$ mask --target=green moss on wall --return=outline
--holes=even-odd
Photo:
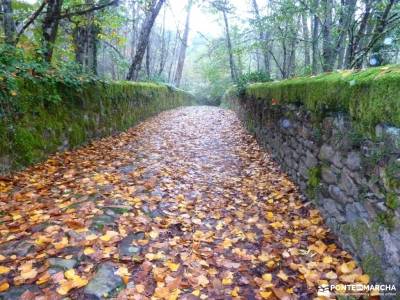
[[[194,97],[190,94],[181,90],[154,83],[120,82],[106,83],[102,82],[84,83],[79,89],[60,84],[56,86],[39,80],[26,82],[20,80],[18,94],[13,100],[13,111],[0,120],[0,158],[6,157],[10,162],[10,166],[5,166],[1,159],[0,173],[17,169],[44,159],[50,154],[65,146],[72,148],[80,145],[94,138],[102,137],[128,128],[150,116],[164,110],[184,105],[194,104]],[[54,96],[49,98],[50,93]]]
[[[280,104],[285,103],[302,103],[318,119],[330,112],[344,112],[348,113],[359,127],[361,131],[373,134],[375,126],[380,123],[385,123],[400,127],[400,67],[396,66],[373,68],[362,71],[344,71],[322,74],[317,76],[296,78],[277,82],[252,84],[246,90],[246,96],[255,99],[271,103],[272,99],[276,99]]]
[[[384,280],[384,273],[382,269],[381,263],[381,259],[377,256],[373,254],[368,254],[362,259],[361,263],[363,270],[373,278],[376,280],[374,281],[380,281]]]
[[[319,166],[315,166],[317,167],[310,168],[308,171],[307,189],[307,193],[311,200],[316,198],[316,194],[320,183],[321,177],[321,167]]]

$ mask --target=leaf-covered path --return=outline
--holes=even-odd
[[[339,282],[348,283],[368,280],[348,254],[337,245],[333,236],[329,234],[317,210],[304,200],[291,182],[259,147],[253,137],[246,133],[233,112],[212,107],[188,107],[165,112],[118,136],[106,138],[74,151],[51,157],[48,161],[16,174],[9,180],[0,180],[0,280],[1,298],[12,299],[60,299],[68,295],[71,299],[100,299],[104,297],[115,297],[119,299],[237,299],[308,299],[315,295],[318,284]]]

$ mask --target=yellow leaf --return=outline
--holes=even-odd
[[[216,227],[217,230],[221,230],[223,227],[223,221],[218,221]]]
[[[36,282],[36,284],[40,285],[41,284],[46,283],[50,278],[50,274],[47,272],[45,273],[41,276],[40,276]]]
[[[25,272],[21,272],[21,278],[26,279],[24,280],[28,279],[32,279],[36,277],[37,275],[37,271],[36,269],[32,269],[30,270]]]
[[[149,236],[153,239],[155,239],[159,237],[159,232],[157,231],[151,231],[149,234]]]
[[[258,259],[262,262],[266,262],[270,260],[271,258],[272,257],[268,254],[264,252],[262,252],[262,254],[258,256]]]
[[[346,274],[350,273],[353,269],[351,264],[347,263],[344,263],[339,266],[339,271],[344,274]]]
[[[123,266],[122,267],[118,267],[120,268],[115,272],[115,274],[121,276],[119,277],[130,276],[130,272],[128,271],[127,267]]]
[[[357,282],[367,285],[369,283],[370,279],[368,274],[363,274],[365,275],[361,275],[357,277]]]
[[[326,272],[325,277],[328,279],[335,279],[337,278],[337,274],[332,271],[331,271],[327,273]]]
[[[136,291],[141,294],[144,293],[145,289],[145,286],[142,284],[137,284],[135,287]]]
[[[173,290],[173,292],[170,292],[169,296],[165,299],[170,300],[174,300],[178,299],[179,295],[181,292],[182,291],[178,289],[174,289],[176,290]]]
[[[262,291],[261,290],[260,295],[263,299],[267,299],[271,297],[270,296],[272,295],[272,292],[270,291]]]
[[[231,292],[231,296],[234,297],[238,297],[239,295],[240,288],[239,287],[235,287]]]
[[[170,261],[169,260],[166,264],[166,265],[170,270],[174,272],[178,270],[180,266],[180,264],[178,263],[174,263]]]
[[[79,288],[87,285],[88,284],[88,280],[80,277],[79,276],[75,276],[73,280],[74,288]]]
[[[91,235],[88,235],[84,238],[88,241],[92,241],[98,238],[98,236],[94,234],[89,234]]]
[[[209,281],[206,276],[202,274],[202,276],[201,274],[198,278],[197,276],[197,280],[198,284],[204,287],[206,287],[209,283]]]
[[[4,266],[0,266],[0,275],[2,275],[8,273],[10,270],[10,268]]]
[[[67,295],[70,290],[74,288],[73,282],[71,281],[66,281],[66,280],[61,283],[59,288],[55,291],[61,295]]]
[[[65,278],[72,280],[77,276],[74,269],[71,269],[67,270],[64,274]]]
[[[228,285],[232,284],[232,278],[228,277],[226,277],[222,279],[222,284],[224,285]]]
[[[321,255],[323,255],[325,252],[327,248],[327,246],[321,241],[319,240],[314,244],[310,246],[309,245],[309,250],[312,250],[316,252]]]
[[[158,252],[156,253],[148,253],[145,255],[146,259],[151,260],[149,261],[155,260],[159,260],[164,259],[165,256],[163,252]]]
[[[273,222],[275,223],[272,223],[269,225],[275,229],[278,229],[283,227],[283,224],[280,222]]]
[[[331,264],[332,262],[333,261],[331,256],[325,256],[323,259],[323,263],[327,264]]]
[[[200,295],[200,290],[198,289],[195,290],[191,293],[195,296],[199,297]]]
[[[84,250],[84,254],[86,255],[90,255],[96,252],[92,247],[86,247]]]
[[[228,249],[228,248],[232,247],[232,243],[230,239],[224,239],[223,243],[222,244],[224,249]]]
[[[268,273],[266,273],[262,275],[262,279],[266,281],[271,282],[272,280],[272,275]]]
[[[0,254],[0,261],[2,261],[6,259],[6,257]]]
[[[162,299],[166,299],[170,293],[169,289],[166,287],[157,287],[155,291],[154,296]]]
[[[270,211],[268,211],[266,215],[266,219],[270,221],[273,221],[274,219],[274,214]]]
[[[119,233],[114,231],[107,231],[104,235],[100,237],[101,240],[107,242],[109,241],[114,237],[119,235]]]
[[[65,248],[68,244],[68,239],[67,237],[63,237],[61,241],[56,243],[54,243],[55,248],[58,250]]]
[[[9,289],[9,284],[8,282],[4,282],[0,284],[0,292],[3,292]]]
[[[277,275],[277,277],[278,277],[283,280],[285,281],[289,278],[288,277],[281,269]]]

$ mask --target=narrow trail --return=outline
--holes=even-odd
[[[349,255],[339,247],[325,226],[319,212],[302,198],[294,185],[258,146],[254,138],[245,131],[233,112],[213,107],[188,107],[165,112],[117,136],[102,139],[80,149],[51,157],[48,161],[16,174],[9,180],[0,181],[0,291],[0,299],[58,299],[68,296],[72,299],[100,299],[107,297],[122,299],[308,299],[316,296],[317,285],[325,283],[337,283],[364,282],[366,278]]]

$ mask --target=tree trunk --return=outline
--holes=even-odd
[[[150,79],[151,77],[151,65],[150,67],[151,61],[151,40],[149,36],[149,39],[146,50],[146,58],[145,62],[146,70],[147,79]]]
[[[332,0],[323,0],[322,3],[324,10],[324,21],[322,25],[322,33],[323,37],[322,46],[322,56],[323,60],[322,67],[324,72],[328,72],[333,70],[334,60],[334,53],[332,37],[332,28],[333,24],[332,15],[333,5]]]
[[[184,64],[185,59],[186,55],[186,51],[188,42],[188,39],[190,27],[189,28],[190,22],[190,16],[192,5],[193,0],[188,0],[187,14],[186,19],[185,27],[180,50],[177,67],[174,82],[177,87],[179,87],[181,81]]]
[[[171,57],[171,61],[169,66],[168,75],[168,82],[171,83],[172,83],[173,73],[173,68],[174,64],[175,56],[178,46],[179,37],[179,33],[178,28],[175,36],[174,44]]]
[[[83,71],[88,71],[97,74],[97,55],[98,39],[97,37],[98,33],[98,29],[94,21],[94,12],[89,12],[85,17],[84,24],[77,24],[73,34],[74,38],[75,54],[76,62],[81,65]],[[87,0],[85,4],[92,5],[93,1]]]
[[[145,51],[147,47],[151,30],[154,24],[156,18],[161,8],[165,1],[166,0],[153,0],[150,10],[147,14],[141,29],[137,50],[134,57],[131,65],[128,72],[127,76],[127,80],[137,80],[139,76],[139,72],[141,68],[142,63]]]
[[[310,65],[310,43],[309,38],[310,40],[309,33],[308,22],[306,12],[303,12],[301,15],[302,20],[302,24],[304,44],[304,67],[308,72]]]
[[[3,18],[2,16],[2,18],[5,38],[5,43],[11,45],[15,45],[16,37],[16,28],[15,23],[13,17],[13,11],[12,7],[11,0],[2,0],[1,5]]]
[[[257,27],[259,34],[259,39],[261,44],[261,48],[264,62],[265,73],[269,76],[270,76],[271,69],[270,62],[270,54],[268,50],[269,45],[268,44],[269,41],[268,32],[264,31],[261,25],[262,20],[260,15],[259,8],[257,2],[257,0],[252,0],[252,3],[257,23]]]
[[[356,58],[356,54],[359,49],[359,47],[361,40],[366,37],[365,36],[366,28],[367,28],[371,13],[372,5],[372,0],[365,0],[365,9],[361,19],[360,25],[357,34],[352,37],[351,41],[348,46],[346,56],[346,68],[352,68]]]
[[[236,67],[234,61],[233,52],[230,35],[229,26],[227,17],[226,10],[222,10],[224,21],[226,34],[226,38],[228,50],[229,60],[231,74],[231,78],[235,83],[237,80],[237,74]]]
[[[44,60],[50,63],[53,55],[54,46],[57,36],[58,28],[60,19],[60,15],[63,2],[63,0],[48,0],[47,8],[44,19],[42,25],[42,38],[43,56]]]
[[[319,27],[319,19],[315,12],[313,16],[312,31],[312,74],[314,74],[314,75],[318,73],[318,69],[319,51],[318,43]],[[317,8],[319,5],[319,0],[315,0],[314,3],[314,8]]]
[[[165,67],[165,65],[168,53],[166,50],[166,45],[168,44],[169,46],[170,37],[170,33],[168,33],[168,42],[166,42],[165,33],[165,17],[166,13],[165,12],[165,7],[164,9],[163,16],[163,20],[161,32],[161,42],[160,57],[160,61],[158,71],[158,76],[162,76],[161,75]]]
[[[376,24],[373,29],[370,23],[368,27],[367,25],[366,36],[371,37],[368,42],[365,40],[360,42],[359,49],[357,56],[353,65],[354,67],[359,68],[361,67],[364,59],[372,50],[373,56],[372,58],[377,62],[371,65],[376,66],[386,63],[384,58],[380,50],[384,47],[384,43],[378,43],[383,39],[385,30],[388,24],[388,20],[390,16],[390,12],[395,4],[396,0],[390,0],[386,5],[384,11],[376,13]]]
[[[337,57],[337,68],[342,70],[344,62],[345,42],[346,36],[348,33],[352,19],[353,19],[356,7],[356,0],[342,0],[341,4],[341,8],[339,22],[339,35],[336,41],[335,52],[335,61]]]

